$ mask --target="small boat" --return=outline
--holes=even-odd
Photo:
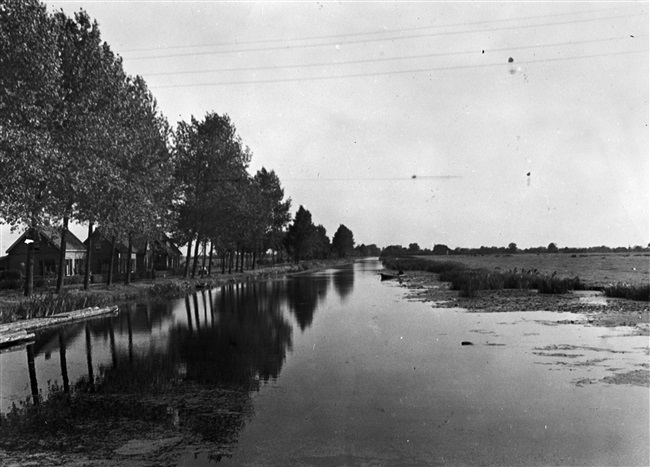
[[[380,276],[382,281],[387,280],[397,279],[401,277],[400,276],[399,274],[394,274],[380,273]]]

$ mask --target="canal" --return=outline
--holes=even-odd
[[[395,281],[379,281],[380,262],[365,259],[348,266],[265,281],[233,284],[162,304],[132,304],[117,315],[43,331],[32,344],[0,353],[0,409],[2,416],[0,439],[5,449],[61,451],[64,455],[106,460],[101,465],[308,465],[648,465],[649,398],[648,387],[614,383],[613,374],[648,368],[648,337],[632,335],[630,328],[602,328],[565,324],[576,315],[552,312],[471,313],[455,309],[440,309],[408,298],[408,291]]]

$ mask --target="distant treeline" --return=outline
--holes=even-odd
[[[534,254],[547,253],[586,254],[592,253],[596,254],[601,253],[633,253],[650,252],[650,244],[646,247],[639,246],[629,247],[610,247],[606,246],[586,247],[566,247],[560,248],[554,243],[550,243],[547,247],[541,246],[522,249],[518,248],[516,244],[510,243],[508,247],[490,247],[482,246],[479,248],[463,248],[459,247],[452,249],[443,244],[436,244],[433,249],[421,249],[417,243],[411,243],[408,248],[398,245],[392,245],[383,249],[380,256],[385,257],[394,257],[414,255],[479,255],[502,254],[521,254],[530,253]]]

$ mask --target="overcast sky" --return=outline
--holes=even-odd
[[[650,240],[649,226],[648,55],[648,3],[616,2],[463,3],[397,2],[96,2],[48,1],[51,11],[61,8],[69,15],[83,7],[99,23],[103,38],[123,59],[127,73],[143,75],[171,124],[213,111],[231,116],[241,137],[254,153],[251,169],[274,169],[293,203],[293,211],[303,204],[332,237],[340,223],[353,230],[356,243],[403,244],[466,246],[537,246],[555,242],[558,246],[647,245]]]

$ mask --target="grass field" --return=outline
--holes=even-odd
[[[552,274],[557,271],[557,277],[578,277],[586,284],[597,286],[603,286],[620,282],[638,285],[650,283],[650,254],[578,254],[574,255],[558,253],[553,254],[480,255],[472,256],[457,255],[443,256],[423,256],[418,258],[436,261],[448,261],[463,264],[471,268],[484,268],[489,270],[499,268],[503,271],[511,270],[515,268],[519,270],[536,270],[543,274]]]

